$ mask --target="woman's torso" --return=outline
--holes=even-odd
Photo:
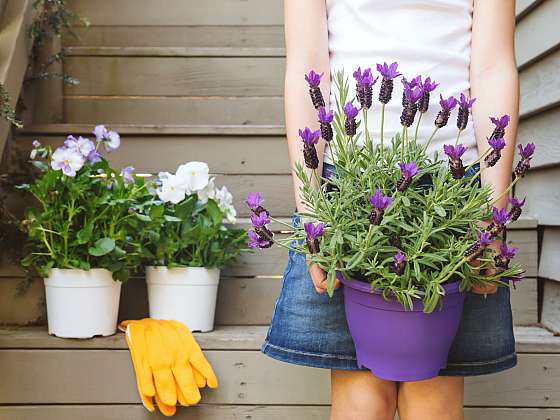
[[[439,109],[439,93],[446,97],[453,95],[457,97],[462,93],[468,94],[470,88],[469,79],[470,51],[473,0],[327,0],[327,7],[331,72],[344,69],[346,75],[352,78],[352,73],[359,65],[363,69],[369,67],[375,72],[375,63],[398,61],[399,71],[409,80],[418,75],[431,78],[440,84],[431,95],[430,110],[423,116],[418,139],[426,140],[435,128],[433,123]],[[395,80],[393,96],[385,110],[385,137],[391,137],[402,129],[399,118],[402,110],[401,101],[403,88],[400,78]],[[439,131],[428,151],[442,150],[443,144],[455,142],[457,131],[454,120],[450,120],[449,124]],[[472,121],[461,135],[461,141],[467,148],[464,158],[464,162],[472,162],[478,156]],[[373,110],[369,112],[368,124],[374,140],[378,142],[380,129],[379,102],[374,102]],[[331,87],[331,103],[333,104],[334,87],[334,83]],[[351,78],[350,86],[354,95],[354,82]],[[379,82],[374,88],[374,96],[378,92]],[[330,162],[328,149],[324,160]]]

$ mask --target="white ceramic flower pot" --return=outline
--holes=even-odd
[[[159,267],[146,267],[146,276],[149,306],[150,317],[156,319],[172,319],[183,323],[192,331],[208,332],[213,330],[217,295],[220,273],[220,269],[210,269],[199,267],[179,267],[175,268]]]
[[[116,333],[120,295],[121,283],[113,280],[111,272],[105,269],[92,269],[88,271],[76,269],[55,269],[51,270],[49,277],[44,279],[46,294],[48,325],[49,334],[65,338],[90,338],[97,335],[108,336]]]

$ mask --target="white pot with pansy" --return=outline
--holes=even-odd
[[[28,236],[26,255],[21,264],[44,278],[49,333],[64,338],[88,338],[98,335],[110,335],[116,332],[117,317],[119,305],[121,282],[127,280],[131,269],[141,264],[135,235],[141,223],[139,209],[143,208],[142,203],[151,197],[142,178],[134,176],[132,166],[118,171],[111,167],[101,152],[111,152],[120,146],[120,135],[101,126],[97,126],[93,131],[95,141],[85,137],[68,136],[63,145],[54,150],[34,140],[30,163],[41,172],[32,183],[19,186],[35,199],[35,205],[27,209],[22,225]]]
[[[155,200],[143,210],[145,224],[142,230],[142,253],[145,263],[150,317],[157,319],[172,319],[182,322],[192,331],[206,332],[213,330],[220,270],[246,249],[246,235],[243,230],[234,228],[236,212],[232,203],[233,197],[226,187],[217,188],[206,163],[193,161],[180,165],[174,173],[164,172],[160,173],[151,190]]]

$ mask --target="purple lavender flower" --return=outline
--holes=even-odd
[[[434,123],[436,127],[441,128],[447,125],[451,112],[456,106],[458,102],[456,98],[451,96],[445,100],[440,93],[440,103],[441,109],[438,114],[436,118]]]
[[[451,145],[444,145],[444,152],[449,158],[450,170],[454,179],[461,179],[464,177],[465,171],[461,157],[466,150],[465,146],[463,144],[459,144],[455,146]]]
[[[305,79],[309,85],[309,93],[314,107],[317,109],[322,106],[325,106],[325,102],[321,91],[319,87],[322,78],[325,73],[318,74],[312,69],[306,76],[305,74]]]
[[[404,126],[409,127],[413,124],[418,108],[417,102],[422,98],[423,93],[420,87],[409,88],[411,87],[405,87],[404,91],[405,103],[400,119],[401,124]]]
[[[457,119],[457,126],[459,130],[464,130],[467,126],[469,118],[470,110],[476,99],[471,99],[467,97],[462,93],[461,93],[459,101],[459,111]]]
[[[311,254],[315,254],[319,252],[320,248],[319,239],[324,233],[324,223],[319,223],[316,225],[310,222],[304,224],[304,229],[306,233],[306,242],[309,250]]]
[[[490,119],[495,126],[495,127],[491,136],[491,138],[503,138],[505,135],[505,129],[508,125],[510,121],[510,116],[506,114],[498,118],[490,117]]]
[[[376,82],[378,78],[374,79],[370,68],[365,69],[363,73],[362,72],[360,66],[353,74],[356,81],[356,92],[358,101],[363,109],[369,109],[372,105],[372,98],[373,94],[372,87]]]
[[[259,215],[264,212],[268,217],[269,213],[262,205],[263,203],[262,195],[258,192],[249,192],[246,197],[245,202],[253,214]]]
[[[468,247],[465,252],[464,255],[467,261],[472,261],[481,254],[482,250],[486,248],[492,241],[494,237],[493,237],[492,233],[488,232],[481,231],[477,231],[477,241],[473,244]]]
[[[393,89],[393,79],[401,75],[402,74],[397,72],[398,65],[397,61],[389,65],[385,62],[382,64],[377,64],[377,70],[381,75],[383,77],[379,95],[379,101],[384,104],[386,104],[391,100]]]
[[[523,207],[525,203],[525,198],[521,201],[514,197],[507,199],[511,206],[511,208],[508,214],[508,216],[511,221],[515,221],[518,220],[521,215],[522,211],[522,207]]]
[[[427,77],[424,82],[420,84],[422,92],[422,96],[419,102],[418,107],[418,111],[421,113],[425,113],[428,111],[430,100],[430,93],[435,90],[438,84],[432,81],[430,77]]]
[[[355,136],[357,129],[357,124],[355,119],[359,112],[359,110],[354,106],[352,102],[348,102],[343,108],[345,115],[345,131],[348,136]]]
[[[523,177],[527,172],[530,168],[530,161],[535,151],[535,147],[534,143],[529,143],[524,146],[521,144],[518,145],[518,148],[521,159],[516,166],[514,172],[516,177]]]
[[[270,223],[270,219],[266,213],[262,212],[258,214],[254,214],[254,213],[250,215],[250,219],[253,226],[253,227],[257,228],[261,228],[265,226]]]
[[[329,143],[333,138],[333,131],[331,123],[332,123],[334,116],[332,111],[327,112],[325,107],[320,107],[318,117],[319,117],[320,129],[322,138]]]
[[[130,166],[126,166],[122,171],[123,181],[124,179],[125,184],[131,184],[135,182],[133,173],[134,171],[134,167]]]
[[[505,226],[509,220],[509,214],[506,208],[500,208],[492,207],[492,222],[487,226],[486,231],[491,233],[495,237],[501,234],[505,230]]]
[[[397,181],[396,186],[398,192],[403,192],[411,185],[412,179],[418,172],[418,168],[416,162],[412,162],[408,163],[403,162],[399,163],[399,165],[401,172],[401,178]]]
[[[508,247],[506,243],[502,242],[500,246],[500,251],[498,255],[496,255],[494,259],[496,267],[504,270],[508,268],[510,261],[514,258],[518,251],[518,248],[514,247]]]
[[[255,233],[260,237],[261,241],[261,248],[265,248],[271,246],[273,242],[273,234],[266,225],[271,222],[267,212],[262,212],[258,214],[253,213],[250,217]],[[266,245],[268,246],[262,246],[262,244]]]
[[[62,170],[63,174],[70,177],[74,177],[78,171],[82,168],[85,162],[85,159],[81,153],[75,149],[66,147],[60,147],[56,149],[52,155],[51,162],[51,167],[55,170]]]
[[[498,162],[501,157],[501,152],[503,148],[504,148],[506,144],[504,138],[499,138],[491,137],[488,142],[492,149],[491,153],[486,156],[484,160],[487,167],[493,167]]]
[[[268,240],[263,238],[256,232],[252,230],[249,230],[248,233],[248,246],[251,248],[270,248],[272,244],[272,242]]]
[[[398,276],[402,275],[403,274],[406,267],[406,257],[404,253],[399,249],[393,258],[393,262],[392,271]]]
[[[307,127],[303,130],[299,130],[299,135],[304,143],[304,160],[307,167],[311,169],[317,169],[319,164],[319,160],[317,154],[315,146],[318,142],[321,135],[321,130],[313,131]]]
[[[392,204],[393,198],[389,196],[384,196],[381,190],[377,189],[374,194],[370,196],[369,201],[373,208],[368,218],[371,224],[375,225],[379,225],[383,217],[384,211]]]

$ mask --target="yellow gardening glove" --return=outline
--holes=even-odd
[[[188,359],[193,369],[194,377],[199,389],[207,385],[211,388],[218,388],[218,380],[212,368],[189,329],[183,324],[177,321],[168,321],[179,334],[182,344],[183,351],[188,355]]]

